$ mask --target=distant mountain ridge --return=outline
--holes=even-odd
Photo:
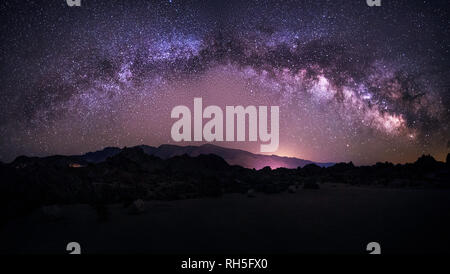
[[[224,159],[229,165],[238,165],[247,168],[254,168],[258,170],[268,166],[274,169],[279,167],[290,168],[304,167],[306,165],[311,164],[315,164],[322,167],[328,167],[334,165],[334,163],[320,163],[302,159],[290,157],[283,157],[275,155],[266,155],[256,154],[243,150],[226,148],[210,144],[206,144],[199,146],[181,146],[164,144],[158,147],[154,147],[145,145],[136,146],[143,150],[146,154],[158,157],[162,159],[167,159],[185,154],[194,157],[202,155],[214,154]],[[90,152],[83,155],[76,156],[87,162],[97,163],[105,161],[109,157],[119,154],[123,149],[115,147],[107,147],[102,150],[94,152]]]

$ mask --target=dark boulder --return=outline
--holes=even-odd
[[[309,180],[305,182],[303,186],[303,189],[314,189],[312,190],[320,189],[320,187],[315,180]]]
[[[437,165],[437,161],[430,155],[422,155],[422,156],[418,158],[418,160],[414,163],[415,167],[416,167],[423,170],[433,170]]]

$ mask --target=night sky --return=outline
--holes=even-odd
[[[202,97],[204,106],[217,105],[225,109],[225,105],[280,105],[280,146],[275,154],[325,162],[352,161],[356,164],[372,164],[378,161],[409,162],[426,152],[443,161],[450,148],[450,53],[450,21],[448,1],[383,0],[381,7],[368,7],[365,0],[341,1],[208,1],[176,1],[82,0],[82,7],[68,7],[65,0],[39,1],[0,1],[1,18],[0,55],[0,160],[8,162],[21,155],[79,154],[109,146],[159,145],[171,142],[170,129],[175,120],[170,118],[172,108],[181,104],[193,107],[193,97]],[[216,144],[259,153],[259,142],[221,142]],[[202,143],[184,142],[178,145],[198,145]]]

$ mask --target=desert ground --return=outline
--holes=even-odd
[[[263,194],[257,192],[253,198],[245,194],[228,194],[215,198],[202,198],[168,201],[146,201],[143,213],[132,214],[121,204],[108,205],[101,214],[90,205],[82,204],[61,206],[60,218],[53,220],[43,218],[39,208],[26,216],[14,219],[1,228],[0,239],[0,253],[66,253],[66,243],[74,241],[81,244],[82,254],[110,253],[205,254],[238,253],[266,254],[311,253],[343,253],[366,254],[366,244],[374,241],[380,243],[383,254],[408,253],[437,253],[448,252],[450,241],[450,190],[441,189],[386,188],[325,183],[317,190],[300,188],[294,193]]]

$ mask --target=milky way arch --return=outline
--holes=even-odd
[[[281,110],[280,147],[278,154],[328,161],[354,161],[358,163],[371,163],[382,160],[401,162],[410,160],[422,153],[431,153],[443,160],[449,141],[449,104],[448,78],[449,51],[448,10],[446,2],[400,1],[385,3],[379,8],[368,8],[364,1],[224,1],[84,1],[81,8],[68,8],[63,1],[48,3],[25,1],[21,4],[4,1],[0,4],[6,20],[1,29],[1,75],[0,160],[8,161],[20,154],[43,155],[57,153],[76,154],[110,145],[126,146],[144,143],[155,145],[170,142],[170,109],[179,104],[191,104],[194,96],[201,96],[213,104],[262,104],[279,105]],[[254,151],[252,144],[241,143],[228,145]]]

